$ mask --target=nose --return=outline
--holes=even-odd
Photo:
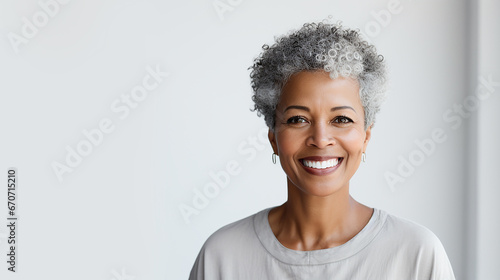
[[[333,133],[333,129],[329,125],[321,123],[318,123],[310,127],[310,133],[305,143],[309,146],[313,146],[319,148],[324,148],[328,146],[332,146],[336,144],[336,141]]]

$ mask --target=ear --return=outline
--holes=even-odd
[[[368,144],[371,137],[371,131],[373,124],[369,126],[365,132],[365,138],[363,146],[363,152],[366,152],[366,149]]]
[[[277,154],[278,154],[277,144],[276,139],[274,132],[271,131],[271,129],[269,129],[268,134],[268,138],[272,147],[274,153]]]

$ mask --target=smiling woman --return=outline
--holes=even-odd
[[[273,132],[269,132],[270,141],[274,151],[279,156],[282,167],[287,175],[289,186],[296,186],[288,192],[298,189],[305,194],[312,196],[323,197],[328,196],[348,186],[349,181],[359,166],[361,159],[361,154],[365,151],[370,137],[371,127],[364,131],[364,112],[359,96],[359,87],[356,81],[349,78],[340,77],[332,80],[326,72],[321,71],[313,72],[300,72],[292,76],[283,89],[279,104],[276,110],[276,124]]]
[[[263,115],[269,128],[268,137],[274,152],[273,157],[279,156],[281,165],[287,177],[288,198],[284,204],[266,209],[256,214],[221,228],[206,241],[197,258],[191,272],[190,279],[438,279],[454,279],[454,274],[442,244],[432,232],[420,225],[359,203],[349,194],[349,182],[366,156],[366,152],[376,115],[384,98],[385,86],[385,66],[382,56],[378,55],[374,47],[361,39],[358,32],[334,23],[307,23],[299,30],[281,37],[271,46],[264,45],[262,54],[255,60],[251,74],[255,108],[259,115]]]

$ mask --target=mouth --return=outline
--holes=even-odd
[[[334,171],[339,167],[343,160],[343,157],[306,157],[308,158],[303,158],[299,160],[304,169],[310,173],[317,175],[324,175]]]

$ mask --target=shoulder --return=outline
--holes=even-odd
[[[431,254],[434,252],[444,252],[444,249],[438,237],[430,230],[426,227],[410,220],[390,214],[382,210],[378,209],[378,229],[373,233],[377,236],[374,236],[372,247],[380,249],[385,248],[386,251],[401,254],[408,256],[414,255]]]
[[[426,227],[420,224],[413,221],[390,214],[386,213],[387,215],[384,228],[390,233],[396,235],[395,237],[399,236],[409,243],[410,240],[413,244],[417,244],[421,246],[432,246],[440,245],[441,243],[437,236],[430,230]]]
[[[255,236],[254,223],[254,219],[257,213],[231,223],[222,227],[216,231],[208,238],[203,246],[205,250],[209,249],[210,250],[228,248],[228,245],[240,244],[241,241],[250,239]]]
[[[192,268],[189,279],[221,279],[223,275],[230,275],[238,269],[238,264],[242,264],[240,260],[250,259],[262,252],[259,240],[255,232],[254,224],[254,220],[256,216],[265,214],[267,209],[222,227],[216,231],[206,240],[199,253]],[[224,262],[224,266],[220,265]]]
[[[383,228],[379,237],[377,238],[381,246],[392,249],[393,256],[406,256],[400,262],[402,267],[413,267],[415,275],[420,275],[415,279],[455,279],[452,268],[445,250],[439,238],[430,230],[426,227],[410,220],[386,213],[382,211],[386,216]]]

